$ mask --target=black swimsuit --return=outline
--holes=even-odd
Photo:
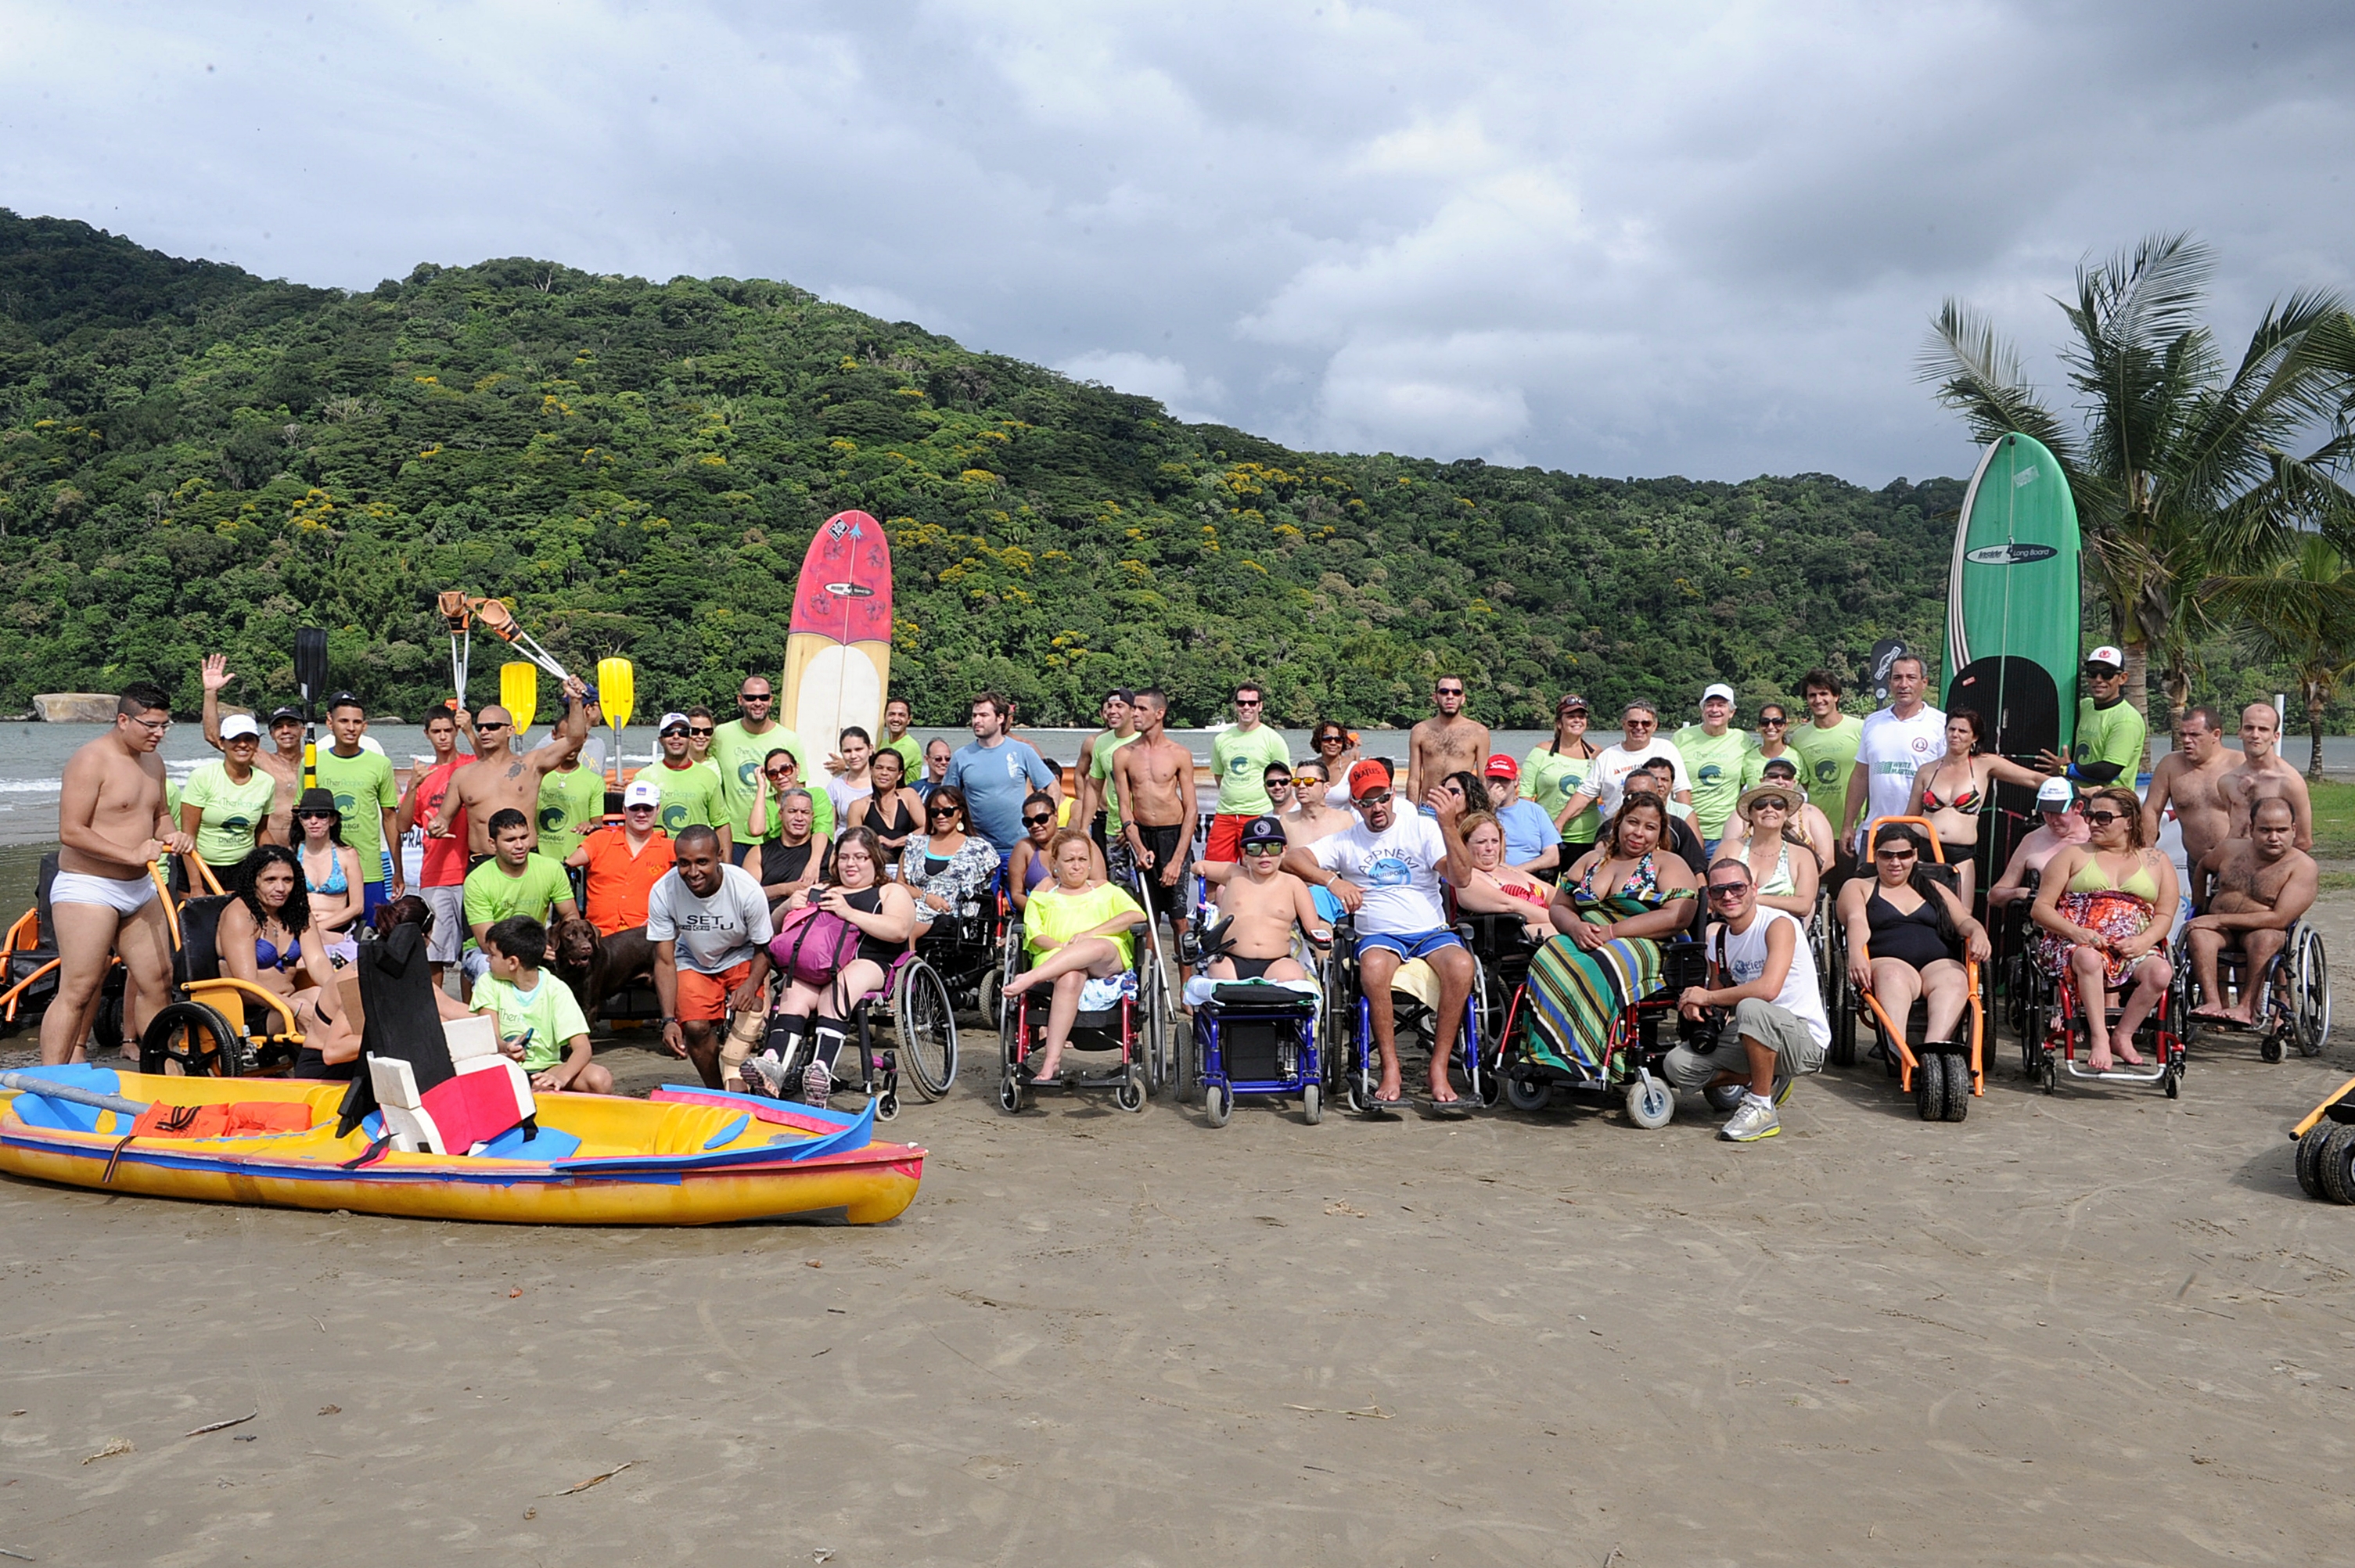
[[[1233,965],[1237,980],[1248,981],[1263,978],[1273,964],[1282,960],[1278,958],[1250,958],[1230,955],[1227,959]]]
[[[875,963],[888,973],[905,950],[905,944],[887,942],[873,936],[861,929],[856,955],[856,958]],[[879,886],[845,893],[845,901],[852,908],[868,914],[879,912],[882,889]]]
[[[1937,931],[1936,916],[1928,899],[1911,913],[1899,911],[1876,889],[1867,902],[1870,956],[1902,961],[1919,970],[1935,962],[1955,956]]]

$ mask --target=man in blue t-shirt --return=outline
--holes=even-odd
[[[1510,755],[1499,752],[1488,757],[1484,773],[1490,809],[1497,816],[1505,843],[1505,862],[1512,868],[1532,875],[1545,875],[1557,869],[1561,856],[1560,831],[1543,807],[1519,795],[1519,765]]]
[[[1008,704],[995,693],[983,693],[973,700],[970,723],[976,740],[954,752],[943,784],[958,788],[966,799],[971,824],[1005,859],[1023,835],[1020,820],[1022,801],[1035,790],[1044,791],[1061,804],[1056,776],[1030,746],[1010,741],[1007,733]]]

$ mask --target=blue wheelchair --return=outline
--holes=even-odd
[[[1187,981],[1186,998],[1195,1008],[1190,1018],[1180,1016],[1174,1025],[1178,1081],[1186,1098],[1198,1096],[1211,1127],[1226,1125],[1239,1095],[1298,1101],[1305,1123],[1316,1125],[1322,1118],[1328,1080],[1319,1023],[1320,987],[1316,981],[1220,980],[1199,977]],[[1226,921],[1206,928],[1199,917],[1183,955],[1188,967],[1205,966],[1225,954]],[[1314,974],[1316,955],[1298,954],[1306,944],[1295,944],[1295,954]]]

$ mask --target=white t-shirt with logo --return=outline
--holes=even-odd
[[[1672,762],[1675,769],[1671,793],[1690,792],[1691,783],[1683,756],[1674,743],[1657,737],[1642,748],[1631,752],[1620,743],[1601,750],[1581,791],[1594,790],[1602,815],[1606,820],[1617,811],[1623,796],[1625,779],[1649,760],[1664,756]]]
[[[1858,745],[1857,761],[1868,769],[1868,800],[1859,829],[1881,817],[1904,815],[1917,770],[1945,755],[1946,715],[1925,704],[1913,718],[1898,719],[1891,709],[1880,709],[1865,720]]]
[[[1338,834],[1319,840],[1308,848],[1319,866],[1348,879],[1365,892],[1356,921],[1359,933],[1401,935],[1446,930],[1448,923],[1441,898],[1439,870],[1448,856],[1444,838],[1435,821],[1412,812],[1401,814],[1379,836],[1369,831],[1362,819]]]
[[[1794,928],[1795,947],[1785,980],[1773,1003],[1801,1020],[1818,1047],[1828,1047],[1831,1036],[1813,956],[1801,923],[1788,912],[1761,905],[1746,932],[1737,933],[1722,925],[1708,940],[1714,955],[1721,933],[1723,939],[1723,977],[1728,986],[1750,985],[1764,976],[1768,960],[1767,933],[1776,922],[1789,923]]]

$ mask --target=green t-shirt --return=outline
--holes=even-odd
[[[685,827],[699,825],[717,827],[729,820],[722,795],[722,776],[718,767],[693,763],[677,770],[660,761],[642,770],[635,777],[655,782],[662,794],[656,817],[665,833],[675,839]]]
[[[527,994],[497,976],[487,976],[474,984],[472,1005],[474,1013],[494,1012],[497,1030],[503,1040],[527,1037],[522,1065],[526,1072],[538,1072],[559,1064],[570,1040],[589,1033],[582,1009],[564,981],[543,968],[534,989]]]
[[[1810,804],[1820,809],[1836,827],[1841,819],[1863,727],[1861,718],[1843,714],[1831,729],[1818,728],[1811,719],[1797,721],[1788,732],[1788,745],[1797,755],[1798,774]]]
[[[1273,804],[1265,790],[1263,777],[1266,767],[1275,762],[1290,763],[1288,747],[1278,731],[1263,724],[1247,731],[1238,726],[1220,732],[1213,740],[1213,767],[1219,782],[1215,810],[1220,815],[1260,815],[1271,812]]]
[[[1801,789],[1805,790],[1806,763],[1788,747],[1774,759],[1768,759],[1761,747],[1754,744],[1744,759],[1741,788],[1744,791],[1764,781],[1764,768],[1769,760],[1788,760],[1800,773]]]
[[[1521,796],[1540,805],[1550,816],[1558,816],[1595,765],[1595,759],[1555,753],[1550,743],[1533,749],[1522,763]],[[1601,821],[1600,807],[1591,803],[1584,812],[1572,818],[1561,836],[1565,842],[1592,845],[1596,839]]]
[[[2119,769],[2115,777],[2106,782],[2134,788],[2141,765],[2147,733],[2146,720],[2123,698],[2106,709],[2098,708],[2091,697],[2080,699],[2074,741],[2071,751],[2072,773],[2084,783],[2083,768],[2088,764],[2113,763]]]
[[[1134,731],[1128,737],[1106,736],[1096,740],[1087,775],[1101,787],[1106,818],[1106,836],[1108,839],[1119,837],[1124,831],[1116,791],[1110,783],[1113,753],[1138,738]]]
[[[809,748],[794,731],[779,725],[759,734],[749,734],[741,718],[717,726],[708,758],[723,787],[719,813],[709,819],[712,827],[727,821],[738,843],[750,841],[749,816],[755,793],[762,783],[760,766],[770,751],[783,749],[794,755],[803,784],[812,790],[826,820],[817,830],[824,833],[832,817],[822,786],[811,781],[825,777],[816,768]],[[677,833],[670,824],[670,785],[665,782],[665,805],[661,815],[667,831]],[[646,776],[662,780],[660,763]],[[682,818],[679,827],[700,818]]]
[[[923,746],[911,735],[903,735],[899,740],[883,741],[877,749],[895,752],[902,758],[904,764],[903,782],[911,788],[923,776]]]
[[[602,823],[606,786],[602,773],[584,765],[569,770],[554,769],[542,776],[537,812],[538,853],[560,862],[579,847],[583,833]]]
[[[343,841],[357,851],[364,881],[381,880],[384,848],[381,813],[399,805],[392,765],[383,754],[364,749],[351,758],[338,755],[330,748],[323,748],[315,754],[317,784],[332,792],[340,815]]]
[[[1692,819],[1705,840],[1721,837],[1740,794],[1745,758],[1755,743],[1749,733],[1730,728],[1724,733],[1712,737],[1700,725],[1687,725],[1672,736],[1672,742],[1685,761],[1692,798]]]
[[[539,854],[531,854],[519,875],[508,876],[496,859],[485,862],[468,874],[464,883],[463,906],[470,940],[473,927],[496,924],[499,921],[521,914],[546,923],[555,904],[572,898],[570,884],[561,865]]]
[[[1036,943],[1041,935],[1060,944],[1124,912],[1140,912],[1140,905],[1116,883],[1103,883],[1078,894],[1068,894],[1051,880],[1029,897],[1023,917],[1027,945],[1034,957],[1043,951]],[[1135,960],[1135,932],[1133,927],[1112,937],[1120,951],[1124,966]]]
[[[224,762],[216,761],[197,765],[186,781],[172,811],[176,823],[179,805],[197,805],[202,813],[196,837],[197,855],[218,870],[233,867],[255,848],[257,829],[266,822],[275,789],[274,780],[257,767],[252,770],[246,784],[240,785],[229,780]]]

